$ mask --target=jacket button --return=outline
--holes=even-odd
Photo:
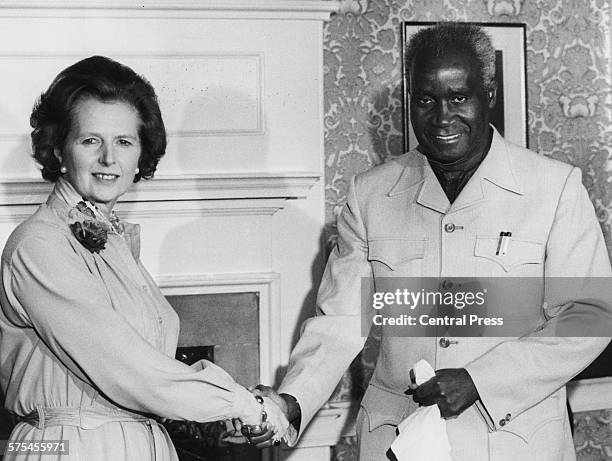
[[[446,279],[442,281],[440,287],[444,290],[450,290],[452,289],[454,285],[452,281],[447,279]]]
[[[505,417],[505,419],[508,423],[509,422],[511,418],[511,414],[508,413]]]
[[[449,339],[445,337],[441,337],[443,338],[440,338],[439,343],[440,347],[444,348],[448,348],[450,345],[454,344],[458,344],[458,341],[449,340]]]
[[[505,426],[507,422],[505,419],[501,419],[499,422],[500,427],[501,426]]]
[[[445,223],[444,229],[447,233],[451,233],[454,232],[456,227],[455,226],[453,223],[447,223],[446,225]]]

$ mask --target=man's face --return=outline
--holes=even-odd
[[[466,157],[481,154],[488,148],[489,134],[489,109],[495,105],[495,87],[488,92],[480,82],[477,65],[472,57],[461,53],[451,53],[446,56],[433,58],[420,56],[415,60],[410,73],[410,104],[411,122],[422,152],[433,160],[443,163],[451,163]]]

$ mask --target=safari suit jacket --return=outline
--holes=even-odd
[[[330,395],[341,376],[366,341],[361,332],[361,278],[395,277],[531,277],[543,281],[550,277],[611,277],[610,265],[602,233],[578,169],[509,143],[495,131],[490,151],[451,206],[426,158],[415,150],[355,177],[350,184],[344,209],[338,219],[338,243],[328,261],[318,295],[318,315],[304,323],[302,336],[291,354],[289,369],[279,391],[295,396],[302,407],[302,430]],[[410,383],[409,370],[418,359],[427,359],[435,369],[466,367],[479,393],[480,400],[456,418],[446,421],[454,461],[507,460],[559,461],[576,459],[567,418],[565,384],[601,352],[610,338],[556,338],[551,331],[559,321],[589,325],[588,305],[577,300],[545,299],[541,293],[523,305],[524,312],[543,320],[540,331],[523,337],[449,338],[454,342],[444,348],[438,337],[388,337],[383,334],[377,366],[360,406],[366,421],[361,431],[375,431],[386,426],[394,427],[415,409],[415,403],[403,393]],[[512,239],[506,256],[495,255],[500,231],[512,231]],[[373,445],[365,451],[380,450],[382,460],[388,447]],[[597,306],[609,314],[609,304]],[[581,300],[589,294],[576,294]]]

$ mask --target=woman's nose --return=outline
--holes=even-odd
[[[104,165],[107,166],[114,164],[116,160],[115,159],[115,155],[114,150],[111,145],[110,147],[108,144],[104,144],[101,148],[100,156],[99,158],[99,162]]]

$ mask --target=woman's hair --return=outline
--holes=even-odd
[[[42,177],[54,183],[60,176],[60,163],[54,151],[62,151],[68,134],[73,123],[77,104],[84,99],[92,98],[104,102],[122,102],[131,105],[138,112],[141,122],[138,132],[141,146],[141,153],[138,165],[139,171],[134,178],[134,182],[152,178],[160,158],[164,155],[166,147],[166,132],[154,88],[145,78],[137,74],[130,68],[106,57],[100,56],[92,56],[78,62],[63,70],[55,79],[35,104],[30,119],[33,156],[42,167]]]
[[[480,27],[470,24],[454,22],[441,22],[432,27],[421,29],[411,37],[404,56],[406,70],[409,72],[417,57],[440,57],[445,56],[454,51],[462,52],[474,57],[479,67],[479,74],[483,88],[489,89],[495,77],[495,50],[487,33]]]

